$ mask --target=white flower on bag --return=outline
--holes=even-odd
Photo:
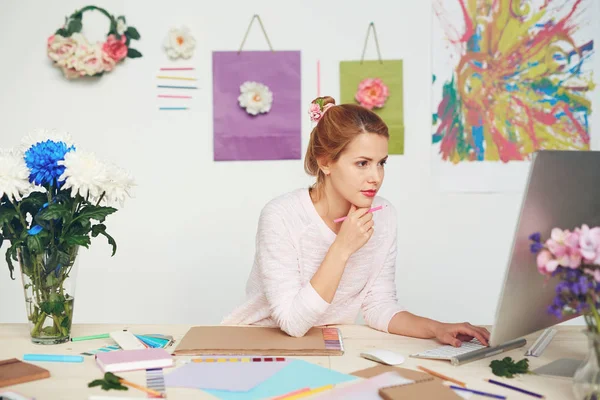
[[[261,83],[250,81],[246,81],[240,87],[240,91],[241,93],[238,98],[239,105],[246,110],[247,113],[251,115],[256,115],[260,113],[268,113],[271,109],[273,98],[273,94],[267,86]]]
[[[184,26],[179,29],[173,28],[169,31],[167,36],[164,41],[163,46],[169,58],[174,59],[181,57],[186,59],[192,56],[195,48],[196,42],[188,27]]]
[[[33,189],[33,185],[29,181],[29,172],[22,153],[17,151],[7,150],[0,150],[0,199],[5,195],[11,200],[21,201],[22,197],[28,196]]]
[[[65,171],[58,179],[59,182],[64,182],[63,190],[71,189],[71,196],[75,197],[77,193],[85,199],[89,197],[91,201],[96,201],[104,191],[104,184],[107,179],[107,167],[104,163],[97,159],[94,153],[90,152],[85,152],[77,150],[66,153],[63,159],[57,163],[65,167]]]
[[[132,189],[135,185],[133,177],[125,170],[114,165],[107,165],[106,181],[102,185],[105,192],[103,202],[105,202],[109,205],[114,205],[118,204],[122,207],[124,207],[124,203],[127,196],[132,198]]]

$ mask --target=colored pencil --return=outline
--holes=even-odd
[[[186,107],[160,107],[159,110],[187,110],[190,108]]]
[[[383,206],[379,206],[369,209],[366,213],[373,212],[383,209],[382,208],[385,206],[381,205]],[[334,220],[334,223],[336,223],[344,221],[346,218],[347,220],[347,216],[345,216]]]
[[[466,385],[464,382],[456,380],[457,379],[452,378],[431,370],[422,366],[417,366],[417,368],[431,375],[439,378],[446,381],[452,382],[460,386],[465,387]]]
[[[158,98],[169,98],[186,99],[191,99],[192,97],[193,96],[181,95],[158,95]]]
[[[158,88],[164,88],[181,89],[197,89],[197,87],[195,86],[181,86],[163,85],[157,85]]]
[[[283,397],[283,399],[288,400],[294,400],[302,398],[313,395],[314,394],[326,391],[331,389],[335,386],[333,385],[326,385],[313,389],[289,396]]]
[[[304,387],[306,388],[299,389],[280,396],[275,397],[271,400],[277,400],[288,399],[292,396],[302,393],[310,391],[310,388],[308,387]]]
[[[97,334],[99,335],[95,335],[76,337],[72,337],[70,340],[74,342],[75,341],[80,341],[105,338],[110,338],[110,335],[108,334]]]
[[[472,393],[477,395],[499,399],[506,399],[506,396],[493,394],[476,390],[466,388],[458,386],[452,385],[449,387],[455,390],[458,390]]]
[[[163,397],[165,396],[160,392],[147,388],[124,379],[120,379],[120,383],[124,385],[132,387],[142,391],[156,396]]]
[[[193,70],[196,68],[190,67],[164,67],[159,69],[162,71],[182,71]]]
[[[195,81],[198,79],[194,78],[186,77],[166,76],[157,76],[158,79],[165,79],[180,80],[184,80]]]
[[[487,382],[500,386],[517,391],[524,394],[539,398],[545,398],[544,396],[530,391],[513,386],[497,381],[490,379],[486,379]]]

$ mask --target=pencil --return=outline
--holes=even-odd
[[[465,383],[449,377],[436,372],[422,366],[417,366],[417,368],[433,376],[435,376],[443,380],[455,383],[460,386],[465,387],[466,385]]]
[[[274,398],[271,400],[279,400],[288,399],[293,396],[298,394],[310,391],[310,388],[308,387],[304,387],[306,388],[303,388],[281,395]]]
[[[147,393],[161,397],[164,397],[163,393],[147,388],[124,379],[120,379],[120,383],[124,385],[130,386],[134,388],[138,389]]]
[[[485,379],[487,382],[500,386],[517,391],[521,393],[527,394],[538,398],[545,398],[544,396],[536,393],[532,392],[513,386],[497,381],[490,379]]]

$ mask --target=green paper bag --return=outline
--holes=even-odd
[[[373,108],[372,110],[380,116],[388,126],[390,137],[388,149],[389,154],[404,154],[403,86],[403,60],[382,60],[382,62],[377,60],[373,61],[350,61],[340,61],[340,102],[359,104],[355,97],[360,82],[366,78],[379,78],[389,88],[389,97],[382,108]]]

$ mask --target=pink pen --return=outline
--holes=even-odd
[[[370,212],[374,212],[380,210],[385,206],[382,205],[380,206],[379,206],[372,208],[367,211],[367,213]],[[344,221],[347,217],[348,216],[345,216],[334,220],[334,223],[336,223]]]

